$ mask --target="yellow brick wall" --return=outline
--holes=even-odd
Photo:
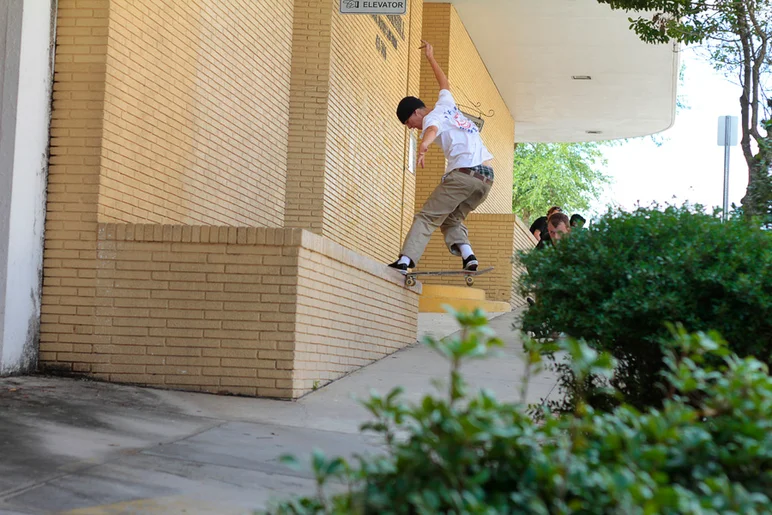
[[[88,340],[72,332],[68,317],[60,316],[58,324],[47,327],[46,332],[57,344],[41,343],[41,369],[51,371],[76,373],[113,382],[149,385],[168,388],[274,397],[292,397],[292,354],[294,323],[294,296],[286,290],[296,282],[297,250],[292,245],[300,242],[300,231],[227,227],[114,224],[100,224],[96,291],[97,307],[90,317],[82,317],[81,327],[89,333]]]
[[[513,279],[511,262],[513,243],[513,227],[515,220],[515,214],[473,214],[470,218],[468,226],[470,231],[474,236],[474,250],[483,267],[494,266],[493,271],[475,279],[475,287],[481,288],[486,291],[486,299],[510,303]],[[448,264],[452,269],[460,268],[461,262],[460,258],[454,258]],[[451,257],[445,250],[445,255]]]
[[[79,297],[67,297],[62,304],[89,311],[79,314],[49,312],[41,348],[41,370],[78,374],[108,381],[198,391],[269,397],[293,398],[416,341],[417,289],[405,289],[400,275],[325,239],[299,229],[287,229],[137,224],[99,224],[95,290],[82,306]]]
[[[455,9],[450,6],[450,27],[449,78],[457,103],[470,107],[460,106],[463,111],[474,111],[474,105],[479,103],[484,115],[493,112],[492,117],[482,116],[485,121],[481,135],[486,146],[494,157],[494,171],[496,179],[487,201],[475,211],[482,213],[512,213],[514,142],[514,120],[507,107]]]
[[[384,269],[382,265],[334,246],[326,252],[318,252],[325,242],[317,236],[305,233],[304,247],[300,251],[298,279],[295,360],[296,366],[295,385],[296,391],[306,392],[390,354],[415,340],[417,323],[417,296],[414,290],[404,288],[404,279],[396,272]]]
[[[113,381],[197,390],[293,398],[414,341],[418,296],[381,264],[395,258],[416,207],[435,186],[445,167],[441,151],[433,147],[424,170],[406,172],[408,133],[395,118],[396,103],[406,94],[422,96],[428,104],[436,101],[437,85],[418,47],[421,32],[435,44],[438,60],[462,91],[497,114],[487,120],[482,136],[499,161],[510,161],[503,179],[500,169],[491,201],[470,217],[470,236],[483,265],[496,265],[496,272],[478,279],[490,299],[515,301],[510,257],[525,241],[504,197],[511,194],[511,125],[452,7],[411,1],[409,13],[398,20],[337,14],[337,0],[226,1],[176,2],[169,0],[59,0],[40,352],[41,366]],[[459,268],[461,259],[450,257],[440,238],[433,238],[421,268]]]
[[[288,121],[293,0],[202,0],[194,3],[169,0],[115,0],[109,3],[109,29],[101,190],[99,208],[101,221],[247,225],[277,227],[283,224]]]
[[[321,237],[296,229],[235,227],[238,221],[251,225],[280,225],[284,192],[263,181],[266,166],[284,167],[281,146],[266,146],[290,132],[289,39],[285,40],[292,3],[273,4],[212,2],[193,12],[187,3],[61,0],[59,5],[40,354],[41,369],[85,375],[104,380],[202,391],[293,398],[416,340],[417,289],[406,289],[399,274]],[[241,8],[271,30],[243,26],[230,15]],[[254,86],[262,91],[249,99],[264,129],[244,109]],[[394,162],[405,162],[405,130],[396,126],[403,133]],[[238,51],[214,58],[226,47],[221,37],[237,43]],[[412,211],[412,198],[391,206],[391,212]],[[108,221],[143,220],[151,224],[99,223],[99,218]],[[417,88],[417,79],[404,76],[406,88]],[[242,80],[245,67],[254,74],[247,85]],[[325,308],[307,312],[314,302],[322,302]],[[215,135],[219,123],[232,125]],[[306,55],[308,63],[326,64]],[[176,225],[155,224],[160,220],[180,223]],[[249,138],[239,133],[248,124]],[[413,195],[408,176],[406,194]],[[396,232],[404,221],[397,215]]]
[[[450,29],[451,13],[453,9],[449,4],[424,3],[423,10],[422,38],[432,43],[436,60],[451,82],[451,92],[455,94],[455,86],[449,74]],[[442,150],[436,142],[429,149],[425,158],[425,167],[417,170],[414,213],[419,211],[421,207],[440,181],[445,171],[445,158]],[[432,109],[437,100],[439,92],[439,86],[432,70],[423,54],[420,59],[421,66],[420,97],[428,108]]]
[[[408,40],[410,52],[408,59],[408,95],[420,96],[421,72],[423,55],[418,47],[422,38],[423,16],[423,0],[415,0],[408,2],[409,13],[410,31]],[[415,210],[415,201],[417,182],[417,176],[420,171],[419,167],[413,162],[413,173],[406,174],[405,191],[403,200],[401,240],[406,236],[412,223]],[[409,150],[411,132],[417,149],[419,139],[417,131],[405,131],[405,166],[408,166]],[[401,249],[402,241],[400,241],[395,251],[395,255]]]
[[[96,298],[97,207],[103,115],[103,104],[108,32],[108,0],[59,0],[58,5],[49,167],[40,336],[40,360],[50,359],[59,350],[71,352],[73,345],[90,345],[101,337],[94,334],[92,320],[99,304]],[[59,340],[58,334],[67,334],[66,342]]]
[[[410,77],[409,70],[419,71],[415,61],[420,60],[419,33],[412,33],[420,25],[421,1],[411,1],[409,14],[397,17],[354,15],[340,15],[336,8],[332,15],[330,64],[329,105],[325,170],[324,221],[323,235],[362,254],[387,262],[394,259],[402,243],[404,215],[412,216],[411,212],[402,208],[413,205],[414,175],[406,170],[406,129],[399,123],[395,113],[398,102],[406,95],[418,95],[418,76]]]
[[[330,30],[333,7],[332,0],[294,0],[294,9],[290,93],[285,219],[285,227],[304,228],[321,234],[323,230],[323,208],[326,177],[325,170],[330,66]]]
[[[434,45],[436,59],[447,75],[451,85],[451,90],[460,109],[475,115],[474,105],[479,103],[484,115],[493,110],[493,117],[481,116],[485,121],[481,136],[486,146],[494,156],[495,183],[486,202],[477,209],[477,213],[502,214],[511,212],[512,184],[512,169],[514,154],[514,121],[487,70],[457,13],[450,3],[425,3],[424,8],[423,37]],[[416,188],[416,211],[420,208],[438,183],[445,170],[445,161],[441,148],[436,144],[431,147],[426,159],[427,167],[420,171]],[[431,68],[424,57],[421,70],[421,97],[430,109],[437,100],[439,89]]]
[[[481,136],[486,146],[494,156],[495,182],[487,200],[467,220],[470,241],[482,267],[495,266],[495,271],[476,278],[475,287],[484,289],[488,300],[509,302],[515,307],[521,305],[516,283],[519,273],[513,268],[512,259],[515,250],[528,244],[516,236],[520,222],[511,212],[512,184],[512,167],[514,152],[514,121],[454,8],[448,3],[426,3],[424,7],[423,38],[433,43],[437,60],[448,76],[454,97],[460,109],[475,115],[474,105],[479,104],[479,108],[485,115],[493,111],[493,116],[481,116],[485,121]],[[444,155],[438,145],[433,145],[427,155],[425,169],[420,171],[416,187],[416,212],[420,208],[439,182],[445,170]],[[441,234],[438,230],[432,238],[419,264],[419,270],[456,270],[462,267],[462,258],[450,255],[445,245]],[[421,98],[431,107],[436,101],[439,91],[433,72],[424,58],[421,71]],[[463,285],[459,277],[426,277],[423,282],[430,284]]]

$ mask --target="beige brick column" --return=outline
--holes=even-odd
[[[450,51],[450,24],[452,8],[451,4],[433,3],[425,3],[423,7],[423,22],[422,39],[432,42],[436,60],[451,80],[449,73]],[[419,211],[422,206],[439,182],[445,170],[445,161],[443,152],[439,145],[435,144],[430,147],[425,159],[425,168],[417,168],[415,195],[415,212]],[[420,97],[430,110],[437,101],[439,91],[437,81],[431,68],[426,58],[422,56],[420,74]]]
[[[484,143],[493,155],[496,180],[487,200],[467,219],[470,241],[482,267],[495,266],[494,272],[476,279],[475,287],[484,289],[488,300],[508,302],[514,307],[521,305],[522,300],[517,293],[517,278],[519,270],[512,266],[512,256],[517,249],[528,247],[533,244],[521,236],[521,223],[511,211],[512,191],[512,170],[514,151],[514,120],[456,11],[450,3],[426,3],[423,9],[423,38],[433,43],[437,59],[449,78],[451,90],[460,110],[479,116],[478,105],[485,121],[481,135]],[[416,212],[420,208],[439,182],[445,170],[444,155],[438,145],[432,145],[426,159],[426,168],[418,171],[416,186]],[[431,240],[419,264],[419,269],[428,270],[460,269],[462,259],[449,254],[438,230]],[[421,70],[421,97],[430,109],[435,104],[438,93],[437,83],[429,64],[423,59]],[[427,277],[422,280],[428,284],[462,285],[456,277]]]
[[[325,179],[325,160],[328,118],[331,22],[333,2],[326,0],[295,0],[294,13],[290,91],[290,108],[285,217],[285,227],[304,228],[322,235]]]
[[[411,52],[409,56],[407,89],[405,95],[420,96],[422,92],[420,88],[422,76],[422,64],[425,59],[421,50],[416,50],[420,45],[420,41],[423,37],[422,33],[423,21],[423,0],[411,0],[408,4],[408,17],[410,28],[408,44]],[[402,220],[400,238],[400,246],[395,252],[401,248],[401,244],[410,229],[415,211],[414,210],[416,199],[418,170],[416,169],[414,174],[407,174],[403,190]],[[408,162],[409,157],[410,131],[406,131],[405,165],[406,169],[412,164]],[[416,148],[418,143],[418,134],[414,134],[416,141]]]
[[[94,360],[108,360],[105,356],[91,354],[92,344],[109,343],[108,327],[96,333],[99,283],[97,264],[97,213],[104,105],[104,92],[108,30],[108,0],[75,1],[59,2],[49,168],[41,325],[40,360],[44,361],[58,354],[72,357],[71,362],[78,361],[77,370],[71,364],[62,366],[74,371],[87,371]]]

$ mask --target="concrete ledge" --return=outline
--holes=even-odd
[[[464,286],[451,286],[424,284],[421,295],[423,299],[440,297],[443,298],[453,298],[479,300],[486,300],[486,295],[485,291],[479,288],[475,288]]]
[[[321,236],[304,229],[294,228],[273,228],[253,227],[138,224],[99,223],[98,228],[98,240],[103,241],[166,242],[193,243],[217,243],[247,245],[275,245],[300,246],[318,252],[376,277],[404,287],[404,275],[370,258],[363,256]],[[420,294],[422,289],[419,283],[409,289]]]
[[[102,380],[177,389],[293,399],[416,341],[419,285],[405,289],[403,275],[305,230],[291,229],[121,224],[98,224],[96,259],[67,263],[75,274],[93,278],[94,291],[61,291],[42,330],[40,362],[42,370],[89,376]]]

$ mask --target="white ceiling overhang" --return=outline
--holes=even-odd
[[[677,48],[672,45],[652,45],[643,43],[629,28],[628,18],[631,14],[613,10],[592,0],[444,0],[454,6],[515,120],[515,141],[520,142],[574,142],[626,138],[652,134],[669,128],[674,123],[679,64]],[[574,80],[572,76],[590,76],[591,80]]]

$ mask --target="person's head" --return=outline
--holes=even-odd
[[[575,214],[571,216],[570,221],[570,227],[573,228],[582,228],[586,222],[585,218],[578,214]]]
[[[554,206],[550,208],[547,213],[547,217],[548,219],[555,213],[562,213],[562,208],[558,206]]]
[[[399,102],[396,113],[398,118],[402,124],[407,126],[410,129],[423,129],[423,118],[429,111],[426,107],[423,101],[415,97],[408,96],[405,97]]]
[[[547,232],[547,228],[546,225],[547,221],[546,217],[540,217],[534,221],[530,227],[530,231],[534,236],[538,240],[540,240],[542,234]]]
[[[551,215],[548,220],[548,231],[552,241],[559,241],[564,235],[569,234],[571,230],[569,218],[565,214],[558,212]]]

